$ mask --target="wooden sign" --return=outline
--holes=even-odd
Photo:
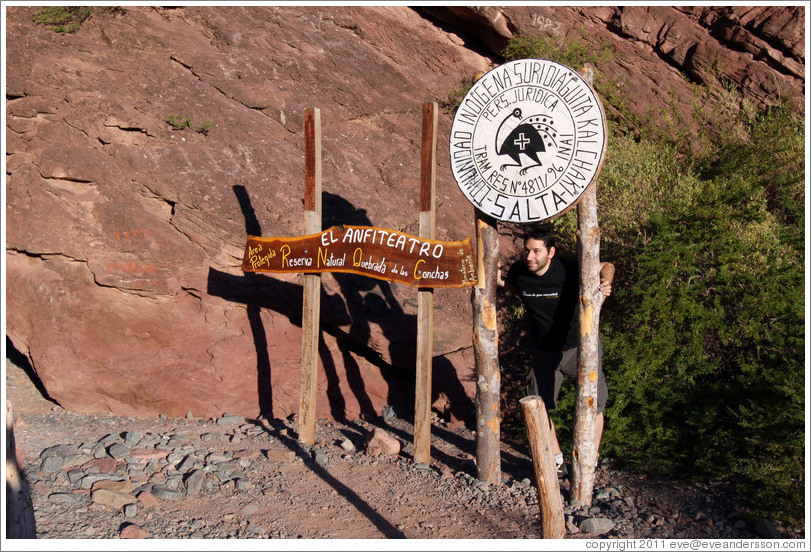
[[[423,238],[387,229],[348,225],[333,227],[317,234],[290,238],[248,236],[242,267],[243,272],[311,273],[334,272],[354,273],[383,280],[393,281],[416,287],[466,287],[477,283],[470,238],[460,241],[441,241]]]
[[[520,223],[536,222],[556,217],[576,204],[586,189],[597,177],[603,162],[606,143],[606,125],[602,105],[590,85],[576,71],[552,61],[533,59],[519,59],[502,65],[488,72],[475,83],[458,108],[451,128],[450,153],[453,174],[462,192],[482,212],[499,220]]]

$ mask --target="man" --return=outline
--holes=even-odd
[[[520,296],[530,320],[533,349],[532,367],[527,375],[527,394],[541,396],[548,411],[554,409],[564,374],[576,380],[578,368],[577,355],[579,343],[579,315],[577,307],[579,296],[579,269],[576,263],[561,259],[557,254],[554,235],[547,229],[540,228],[529,231],[525,237],[523,258],[511,266],[506,279],[506,288]],[[604,411],[608,394],[602,366],[602,348],[600,343],[598,351],[598,382],[597,415],[595,422],[595,450],[599,450],[604,422]],[[601,261],[599,270],[600,278],[600,290],[605,297],[610,296],[615,269],[613,264]],[[567,471],[553,425],[554,451],[559,478],[565,477]]]

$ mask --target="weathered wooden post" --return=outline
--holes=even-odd
[[[31,539],[36,538],[36,524],[32,499],[21,470],[17,462],[16,445],[13,426],[14,422],[12,402],[6,401],[6,521],[6,534],[9,539]]]
[[[603,300],[599,287],[600,249],[600,231],[597,214],[596,174],[595,179],[583,193],[577,207],[578,225],[577,238],[580,275],[580,298],[579,302],[580,336],[578,359],[577,394],[575,409],[575,424],[573,432],[573,452],[571,496],[572,502],[590,506],[592,500],[594,476],[598,453],[595,440],[597,411],[599,315]],[[593,82],[593,69],[586,68],[581,71],[581,76],[590,86]]]
[[[476,398],[476,441],[477,479],[493,484],[501,484],[500,441],[500,403],[501,381],[499,366],[496,296],[498,268],[498,233],[496,220],[476,209],[477,261],[477,283],[473,288],[472,296],[473,308],[473,343],[476,368],[477,393]]]
[[[520,400],[525,419],[533,464],[539,504],[543,538],[552,539],[562,539],[565,535],[565,523],[563,508],[554,459],[553,441],[551,424],[543,400],[537,396],[527,396]]]
[[[414,445],[414,461],[430,464],[431,402],[433,347],[434,295],[433,288],[419,287],[418,292],[417,350],[415,393]],[[423,108],[421,156],[420,225],[420,238],[435,239],[435,197],[436,175],[436,156],[438,121],[437,103],[425,103]]]
[[[316,416],[316,394],[320,316],[321,276],[317,272],[303,275],[302,347],[300,403],[298,423],[299,442],[309,445],[314,445]],[[304,199],[305,217],[305,234],[314,234],[321,231],[322,219],[321,148],[321,131],[320,110],[312,108],[305,111],[305,195]]]

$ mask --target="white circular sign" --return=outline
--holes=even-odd
[[[605,120],[602,105],[589,84],[571,68],[547,60],[519,59],[502,65],[488,72],[476,82],[464,98],[455,115],[450,136],[450,155],[453,174],[462,192],[481,211],[501,221],[524,223],[551,219],[575,205],[586,189],[597,177],[603,161],[606,141]]]

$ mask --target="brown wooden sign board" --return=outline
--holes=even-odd
[[[441,241],[423,238],[384,228],[345,225],[332,227],[317,234],[291,238],[248,236],[242,267],[243,272],[310,273],[337,272],[352,273],[404,284],[415,287],[463,287],[475,285],[477,280],[470,238],[459,241]]]

